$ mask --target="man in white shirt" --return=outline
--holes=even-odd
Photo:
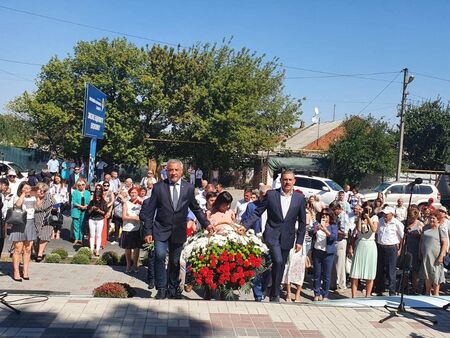
[[[116,170],[112,170],[111,173],[110,188],[113,193],[117,193],[119,192],[119,188],[121,184],[120,180],[118,176],[118,172]]]
[[[375,282],[375,293],[381,296],[385,288],[385,274],[388,274],[389,290],[389,295],[391,296],[396,295],[396,274],[397,258],[400,254],[404,232],[404,225],[399,220],[394,217],[396,211],[391,207],[387,207],[382,210],[384,217],[380,218],[377,230],[377,243],[378,253],[377,272]]]
[[[350,223],[348,215],[344,212],[342,202],[338,202],[333,206],[333,211],[337,217],[336,221],[338,228],[338,239],[336,242],[336,251],[334,259],[334,263],[331,276],[331,289],[336,289],[338,293],[343,290],[347,289],[346,282],[346,271],[347,243],[348,231],[350,227]]]
[[[199,205],[203,211],[206,211],[207,208],[206,207],[207,203],[206,196],[208,192],[214,192],[215,190],[215,186],[212,184],[207,184],[203,192],[196,195],[195,197]]]
[[[56,158],[56,155],[53,154],[51,157],[51,158],[47,163],[47,168],[51,175],[52,176],[53,176],[57,173],[59,173],[59,166],[60,166],[59,162]]]
[[[99,181],[103,180],[104,169],[108,166],[108,164],[102,160],[99,160],[96,164],[97,174],[97,178]]]
[[[156,179],[152,170],[148,170],[147,175],[147,176],[142,178],[140,182],[140,186],[143,187],[147,188],[147,183],[149,180],[154,184],[156,184]]]
[[[403,222],[407,217],[407,208],[404,206],[404,202],[402,198],[399,198],[397,201],[397,205],[395,208],[395,217],[401,222]]]
[[[202,186],[203,172],[200,168],[197,168],[195,172],[195,187],[199,187],[198,188]]]
[[[18,186],[19,186],[21,182],[17,179],[17,175],[15,171],[10,169],[7,173],[7,178],[9,182],[9,187],[10,193],[14,195],[15,197],[17,194]]]
[[[252,190],[251,188],[246,188],[244,191],[244,198],[238,201],[235,208],[236,219],[236,223],[239,224],[241,221],[242,216],[246,210],[248,203],[251,202]]]

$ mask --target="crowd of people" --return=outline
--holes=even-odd
[[[444,259],[448,251],[450,226],[447,209],[443,206],[434,207],[432,201],[423,207],[412,205],[407,208],[401,198],[395,208],[384,203],[382,194],[373,202],[363,200],[357,190],[346,185],[331,204],[325,206],[318,195],[307,198],[301,193],[294,190],[295,177],[292,171],[283,171],[280,189],[261,184],[258,190],[245,189],[243,197],[232,209],[233,196],[215,179],[212,184],[203,179],[203,173],[200,168],[184,170],[182,162],[170,159],[157,176],[152,169],[136,184],[130,177],[121,182],[116,171],[105,172],[106,164],[101,164],[100,180],[89,185],[79,165],[61,166],[54,156],[47,165],[38,175],[31,173],[26,180],[19,182],[14,171],[8,172],[6,178],[0,180],[2,219],[7,218],[7,209],[16,208],[26,212],[26,221],[23,227],[5,227],[0,233],[0,254],[3,248],[7,228],[12,242],[13,279],[19,282],[29,279],[29,261],[34,249],[36,262],[42,261],[48,241],[60,239],[63,212],[70,213],[72,221],[72,238],[75,245],[87,245],[95,256],[99,256],[109,239],[113,245],[119,244],[125,251],[126,273],[137,273],[142,243],[154,244],[148,259],[148,285],[158,290],[156,299],[180,298],[183,289],[190,290],[189,282],[182,270],[181,252],[188,237],[201,230],[220,233],[226,227],[233,226],[238,233],[251,229],[262,236],[269,250],[271,269],[255,279],[253,293],[256,301],[260,301],[268,294],[270,301],[277,302],[283,297],[288,301],[301,301],[301,293],[306,274],[312,271],[314,301],[327,300],[331,289],[340,294],[350,286],[352,297],[357,297],[359,287],[364,289],[366,298],[374,294],[382,295],[386,287],[390,295],[395,295],[398,289],[397,267],[406,268],[407,261],[412,262],[409,292],[414,294],[439,295],[439,287],[445,280]],[[405,244],[408,260],[398,262]],[[292,300],[292,286],[296,292]],[[211,298],[211,294],[205,294],[205,298]],[[23,260],[22,272],[19,262]],[[186,175],[189,181],[181,179]]]

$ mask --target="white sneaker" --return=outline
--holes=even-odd
[[[113,245],[117,245],[119,243],[116,241],[114,241],[109,244]]]

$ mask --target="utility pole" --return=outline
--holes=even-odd
[[[400,111],[400,137],[398,151],[397,170],[396,177],[396,181],[400,181],[402,162],[403,149],[404,135],[404,130],[405,122],[404,113],[406,100],[408,95],[407,88],[408,84],[414,80],[414,77],[408,75],[408,68],[403,69],[404,75],[403,84],[402,97]]]

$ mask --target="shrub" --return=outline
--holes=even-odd
[[[71,264],[83,264],[87,265],[91,263],[91,261],[89,257],[83,254],[77,254],[74,256],[73,257],[71,261]]]
[[[136,293],[134,289],[130,285],[126,283],[112,282],[108,282],[110,283],[105,283],[93,290],[93,296],[96,297],[119,298],[126,298],[133,297]]]
[[[91,248],[83,247],[81,248],[77,251],[77,255],[84,255],[90,258],[89,259],[93,258],[92,257],[92,251],[89,249]]]
[[[103,258],[98,258],[95,264],[96,265],[107,265],[107,263],[104,259],[103,261]]]
[[[62,248],[57,248],[51,251],[52,254],[58,254],[62,260],[66,259],[68,257],[68,253],[66,249]]]
[[[108,252],[104,252],[101,257],[105,262],[106,260],[107,265],[117,265],[119,261],[119,258],[116,252],[112,251],[106,251]]]
[[[128,295],[126,290],[124,286],[119,283],[105,283],[95,289],[94,288],[93,295],[95,297],[116,298],[128,298]]]
[[[62,258],[61,257],[58,253],[54,253],[52,252],[45,257],[44,262],[47,263],[60,263]]]

